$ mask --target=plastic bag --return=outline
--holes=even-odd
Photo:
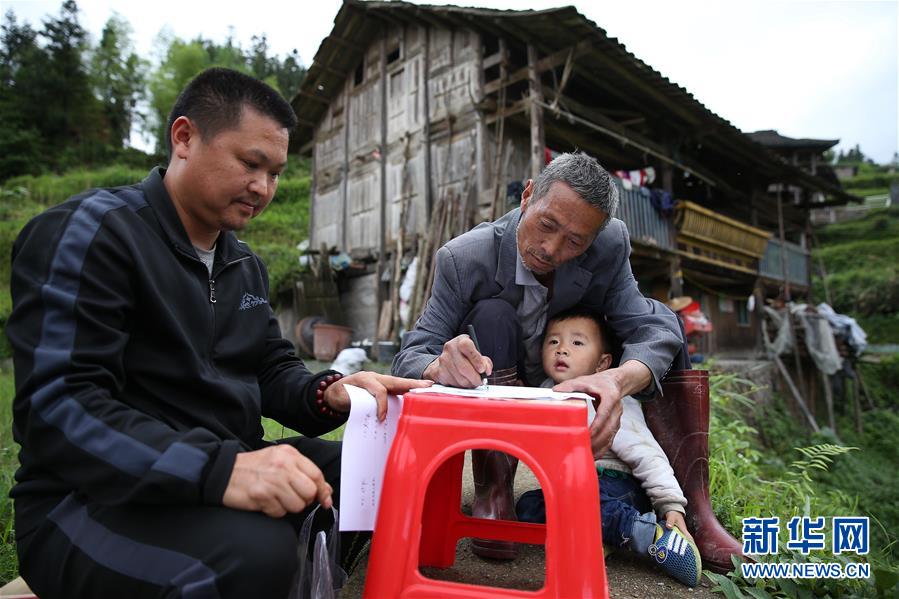
[[[337,371],[346,376],[360,371],[367,358],[365,350],[361,348],[347,348],[340,351],[334,362],[331,365],[329,369]]]
[[[325,531],[319,531],[316,535],[312,561],[308,560],[308,550],[314,518],[321,506],[316,506],[304,521],[299,534],[297,555],[298,561],[298,570],[289,599],[334,599],[346,581],[347,576],[339,564],[340,540],[338,510],[332,507],[333,522],[330,533],[326,535]]]

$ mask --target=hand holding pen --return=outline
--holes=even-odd
[[[471,338],[474,344],[475,348],[480,355],[481,349],[478,341],[474,327],[471,323],[467,327],[469,337]],[[481,387],[487,388],[488,384],[486,372],[479,372],[479,376],[480,376],[482,380]]]
[[[475,338],[471,334],[472,330],[468,328],[469,334],[460,335],[446,342],[443,347],[441,354],[425,368],[421,378],[432,380],[443,385],[464,388],[474,388],[485,384],[485,378],[492,373],[493,365],[491,359],[481,354],[475,342]]]

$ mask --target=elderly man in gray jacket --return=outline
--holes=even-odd
[[[610,176],[592,157],[579,153],[558,155],[523,191],[521,206],[494,222],[481,224],[444,245],[436,254],[436,269],[431,297],[414,328],[406,334],[392,369],[397,376],[430,379],[449,386],[474,387],[481,383],[480,373],[487,373],[492,384],[522,382],[536,387],[543,378],[540,350],[546,319],[578,303],[604,315],[624,349],[618,367],[557,384],[556,391],[583,391],[600,400],[590,431],[592,448],[597,459],[608,449],[620,424],[622,396],[652,397],[682,345],[678,318],[660,302],[642,297],[629,264],[630,246],[626,225],[614,217],[619,197]],[[515,520],[512,487],[517,460],[498,451],[476,450],[472,452],[475,486],[474,517]],[[510,559],[516,556],[514,544],[475,539],[474,552],[487,558]],[[473,325],[480,340],[480,353],[466,333],[468,325]]]

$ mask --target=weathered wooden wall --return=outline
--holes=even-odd
[[[485,126],[476,106],[482,95],[481,40],[473,31],[395,25],[385,28],[387,61],[386,80],[382,80],[380,68],[381,39],[373,42],[365,52],[363,82],[357,83],[357,72],[348,76],[343,89],[331,103],[329,111],[316,128],[313,155],[315,173],[312,194],[312,247],[325,243],[356,255],[377,255],[381,241],[381,161],[382,85],[386,85],[387,128],[385,243],[389,253],[394,247],[404,205],[407,240],[415,233],[424,234],[429,223],[428,188],[433,204],[445,196],[459,202],[470,201],[473,220],[480,221],[487,214],[483,207],[493,197],[496,125]],[[526,178],[529,167],[528,138],[507,128],[504,136],[500,198],[504,200],[506,182]],[[430,177],[427,172],[426,130],[430,138]],[[427,105],[429,122],[424,118]]]

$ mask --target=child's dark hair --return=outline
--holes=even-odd
[[[250,107],[265,116],[271,118],[290,131],[297,125],[297,118],[290,104],[274,89],[265,83],[251,76],[232,69],[213,67],[205,70],[196,76],[180,93],[169,115],[165,137],[170,160],[172,152],[171,128],[175,120],[181,116],[185,116],[195,123],[203,139],[207,140],[224,130],[238,128],[244,106]]]
[[[578,318],[583,318],[591,320],[597,325],[602,343],[604,352],[612,354],[613,348],[612,338],[608,331],[608,326],[604,317],[592,310],[582,306],[575,306],[559,313],[548,319],[547,326],[552,323]]]

